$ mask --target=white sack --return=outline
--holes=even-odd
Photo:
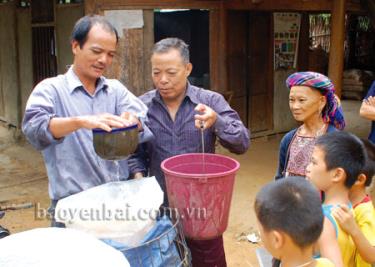
[[[84,266],[97,267],[109,266],[114,267],[131,267],[123,254],[110,246],[92,236],[76,230],[63,228],[51,228],[40,228],[13,234],[0,240],[0,266],[5,267],[48,267],[52,266],[57,267],[82,267]]]

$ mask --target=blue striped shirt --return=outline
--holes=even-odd
[[[54,117],[69,117],[107,113],[119,115],[126,111],[133,113],[143,120],[147,112],[147,107],[118,81],[113,79],[106,79],[102,76],[98,81],[94,95],[90,95],[85,89],[71,67],[64,75],[46,79],[38,84],[34,89],[28,100],[22,126],[22,130],[31,144],[43,154],[49,180],[49,194],[52,200],[58,200],[62,198],[81,191],[107,182],[127,179],[129,175],[127,160],[115,161],[102,160],[94,151],[92,130],[80,129],[60,139],[55,139],[48,128],[50,119]],[[150,131],[145,126],[145,131],[140,134],[141,140],[146,140],[152,136]]]

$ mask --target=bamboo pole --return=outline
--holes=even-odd
[[[333,0],[333,4],[331,14],[331,35],[330,42],[329,65],[328,76],[332,81],[335,86],[337,96],[341,98],[342,86],[343,82],[344,58],[344,52],[345,30],[345,13],[346,5],[345,0]]]

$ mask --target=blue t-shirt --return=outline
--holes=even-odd
[[[372,122],[371,131],[368,138],[371,142],[375,143],[375,123],[373,120]],[[366,99],[371,96],[375,96],[375,81],[374,81],[371,86],[365,98]]]

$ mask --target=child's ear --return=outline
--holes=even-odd
[[[340,168],[336,168],[332,170],[333,172],[333,176],[332,181],[334,182],[338,182],[342,181],[345,182],[346,177],[346,173],[344,169],[339,167]]]
[[[364,185],[367,179],[366,175],[362,173],[358,176],[358,177],[355,183],[355,185],[362,185],[360,186]]]
[[[283,246],[285,239],[284,241],[284,237],[282,233],[276,230],[274,230],[271,232],[272,240],[272,244],[275,249],[281,249]]]

